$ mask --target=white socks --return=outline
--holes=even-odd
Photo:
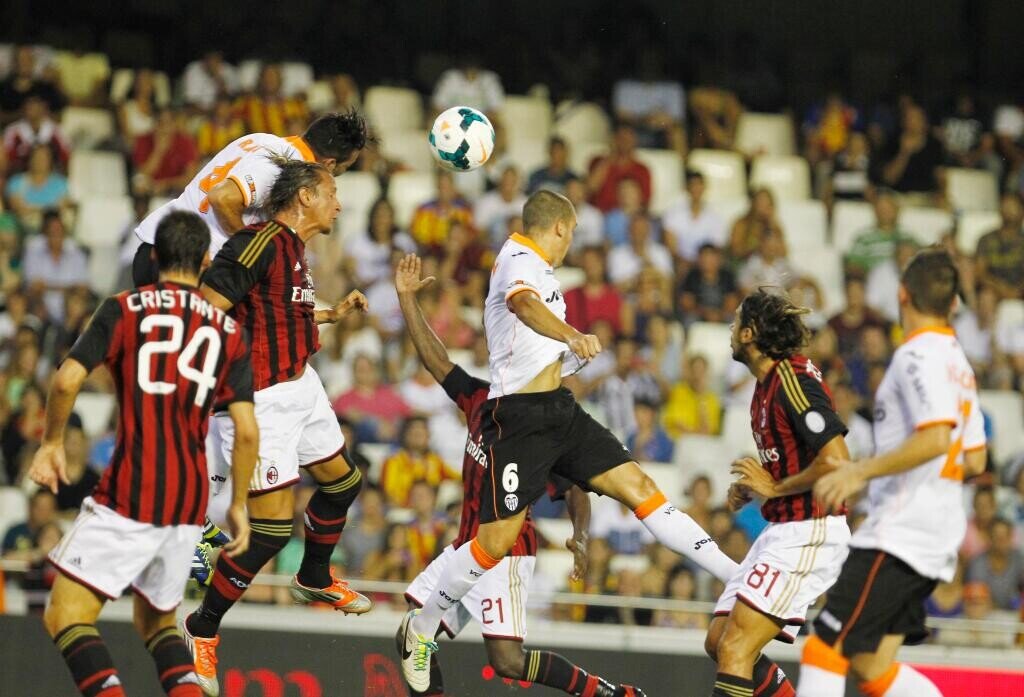
[[[498,564],[501,559],[495,559],[486,553],[475,537],[470,542],[459,547],[454,553],[445,567],[431,596],[427,598],[421,612],[411,620],[411,627],[414,632],[430,640],[434,637],[447,610],[464,597],[486,572]]]
[[[929,679],[910,666],[905,664],[894,663],[887,672],[875,680],[860,684],[861,692],[869,697],[942,697],[942,693]]]
[[[634,510],[634,514],[662,545],[692,560],[723,582],[728,582],[736,573],[739,566],[720,550],[717,544],[706,531],[690,517],[672,506],[661,492],[658,492]]]

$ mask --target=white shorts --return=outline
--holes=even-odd
[[[313,367],[307,364],[302,377],[254,392],[255,417],[259,428],[259,459],[249,485],[249,492],[266,492],[291,486],[300,479],[299,469],[330,460],[340,453],[344,444],[344,437],[322,383]],[[215,496],[224,488],[230,477],[230,466],[235,427],[227,412],[211,416],[207,441],[208,470],[211,481],[211,495]]]
[[[49,553],[49,558],[63,574],[111,600],[118,599],[129,586],[153,608],[160,612],[171,612],[181,603],[189,575],[191,558],[202,529],[197,525],[157,526],[127,518],[87,497],[76,520],[57,546]]]
[[[535,556],[506,556],[494,567],[486,572],[483,576],[462,599],[445,613],[441,624],[446,633],[453,638],[461,632],[472,618],[480,624],[482,636],[486,638],[524,640],[526,636],[525,610],[528,597],[528,591],[536,560]],[[433,592],[442,571],[456,550],[450,544],[412,582],[404,595],[408,600],[422,607],[427,599]]]
[[[770,524],[755,541],[736,573],[728,583],[715,608],[715,616],[729,614],[738,599],[749,606],[786,624],[778,638],[782,640],[794,639],[805,619],[808,608],[836,582],[847,555],[850,532],[845,518],[841,516],[828,517],[794,522]]]

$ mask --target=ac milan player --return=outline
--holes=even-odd
[[[281,550],[291,537],[294,501],[292,486],[299,480],[301,467],[315,479],[318,488],[305,511],[305,546],[302,564],[290,587],[296,602],[324,602],[347,613],[363,614],[372,608],[371,601],[332,576],[328,563],[346,522],[347,511],[362,486],[361,474],[345,459],[344,438],[321,381],[308,361],[319,348],[317,324],[334,322],[353,310],[367,310],[366,298],[357,290],[331,309],[314,310],[315,291],[305,258],[305,244],[317,235],[329,233],[340,210],[332,173],[317,163],[273,157],[280,172],[267,197],[266,209],[271,221],[239,231],[228,240],[203,277],[202,293],[217,307],[228,312],[251,334],[256,418],[261,433],[259,460],[248,484],[253,542],[248,551],[232,559],[221,554],[202,605],[183,622],[185,639],[193,649],[199,681],[207,695],[219,695],[216,667],[217,630],[224,615],[246,590],[257,572]],[[211,420],[212,467],[219,467],[235,436],[230,419],[216,412]]]
[[[807,312],[782,295],[760,290],[746,297],[735,313],[731,339],[733,358],[745,364],[758,381],[751,406],[751,425],[761,463],[747,457],[733,464],[733,473],[741,476],[730,489],[729,502],[734,509],[743,505],[752,494],[764,499],[762,513],[770,524],[755,542],[720,598],[706,640],[706,649],[719,665],[713,696],[794,695],[794,689],[779,668],[760,652],[773,637],[791,641],[796,633],[792,626],[804,624],[808,607],[835,582],[846,554],[850,533],[844,515],[830,515],[813,500],[811,490],[815,482],[830,470],[829,457],[847,457],[846,427],[836,413],[829,391],[819,370],[800,353],[809,335],[800,317]]]
[[[81,694],[93,697],[122,697],[126,693],[95,623],[105,601],[119,597],[129,585],[135,593],[134,622],[152,654],[164,692],[173,697],[199,697],[201,693],[191,656],[175,626],[175,609],[183,597],[189,560],[204,517],[208,493],[204,443],[208,414],[213,405],[226,410],[236,432],[231,469],[236,482],[228,518],[234,538],[225,548],[225,559],[246,553],[249,541],[245,483],[253,471],[259,445],[253,407],[252,372],[247,343],[240,325],[203,298],[195,287],[211,239],[206,224],[195,214],[177,211],[162,220],[156,232],[155,251],[160,270],[159,282],[107,298],[54,377],[48,401],[45,434],[29,473],[32,480],[56,492],[58,481],[68,482],[65,470],[64,429],[79,390],[92,369],[104,362],[113,374],[117,390],[120,418],[114,455],[92,497],[87,497],[73,526],[49,556],[59,571],[44,617],[45,625],[64,657]]]
[[[445,614],[441,627],[454,639],[472,618],[480,624],[489,662],[499,676],[547,685],[573,695],[586,694],[596,697],[644,696],[639,689],[626,686],[617,687],[573,664],[562,656],[547,651],[525,650],[522,645],[526,635],[525,610],[536,558],[537,542],[534,525],[528,514],[518,537],[509,554],[495,567],[485,572],[479,583]],[[487,454],[482,444],[481,407],[487,399],[490,384],[470,376],[450,359],[444,346],[426,322],[415,295],[434,281],[433,277],[421,279],[421,260],[411,253],[400,262],[396,271],[395,285],[410,337],[424,365],[466,415],[469,433],[463,465],[464,500],[458,537],[408,587],[405,598],[420,608],[429,596],[445,564],[456,549],[472,540],[479,525],[479,490],[487,470]],[[586,569],[586,551],[590,512],[589,498],[583,491],[553,473],[549,490],[556,496],[565,494],[575,534],[565,544],[575,557],[573,578],[581,578]],[[437,656],[431,656],[431,685],[422,695],[444,695],[443,680]],[[402,651],[401,630],[397,639],[398,650]]]

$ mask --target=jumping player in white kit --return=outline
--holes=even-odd
[[[905,342],[898,348],[876,394],[874,410],[875,456],[856,462],[835,462],[839,469],[819,479],[813,491],[822,505],[835,509],[867,487],[868,517],[851,538],[849,556],[814,625],[816,634],[805,643],[797,694],[803,697],[842,697],[849,670],[858,677],[861,692],[870,697],[942,697],[936,686],[910,666],[894,661],[901,645],[926,639],[924,602],[939,581],[952,581],[966,527],[962,481],[984,471],[986,441],[974,373],[949,323],[961,285],[957,268],[947,251],[932,249],[918,253],[903,272],[898,293]]]

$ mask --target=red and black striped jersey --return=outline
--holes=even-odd
[[[113,456],[93,495],[96,501],[134,520],[159,526],[203,523],[207,505],[208,485],[205,450],[207,418],[213,406],[253,400],[252,375],[248,344],[240,324],[206,301],[195,288],[177,283],[163,282],[119,293],[105,300],[67,356],[90,370],[104,362],[113,374],[119,406],[119,420]]]
[[[203,283],[233,303],[232,315],[246,330],[251,342],[255,390],[261,390],[300,375],[308,359],[320,349],[318,329],[314,318],[315,288],[305,260],[305,244],[292,229],[274,220],[238,232],[223,246],[203,276]]]
[[[835,437],[846,435],[847,429],[835,410],[830,391],[823,381],[821,372],[808,358],[798,355],[778,362],[762,382],[757,383],[751,406],[751,423],[760,461],[776,481],[794,475],[810,466],[821,448]],[[790,522],[824,516],[825,512],[814,500],[809,492],[769,499],[762,505],[762,513],[769,522]]]
[[[445,378],[442,385],[449,397],[454,401],[467,417],[468,436],[466,444],[462,473],[464,496],[459,533],[452,545],[457,548],[475,538],[480,521],[479,512],[481,491],[488,466],[487,454],[482,442],[482,433],[480,408],[487,400],[490,387],[488,383],[470,376],[460,367],[456,365]],[[538,544],[535,526],[528,510],[521,532],[508,555],[513,556],[536,556]],[[556,498],[563,495],[571,485],[569,481],[554,477],[548,485],[550,495]]]

